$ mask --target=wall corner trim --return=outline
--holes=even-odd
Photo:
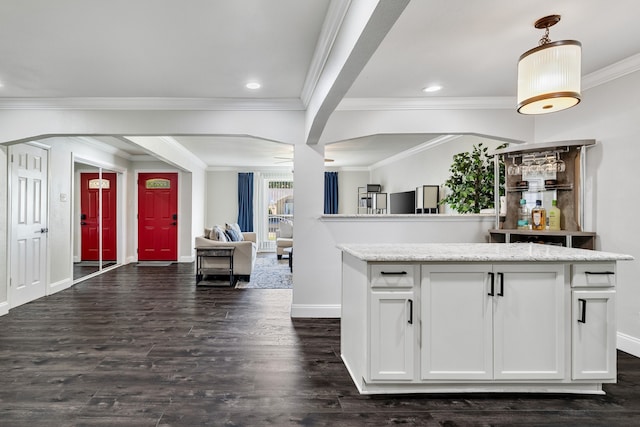
[[[69,278],[67,278],[56,282],[50,283],[47,287],[47,295],[51,295],[66,289],[72,286],[73,282],[73,280]]]
[[[3,301],[5,302],[0,302],[0,316],[3,316],[8,314],[9,310],[9,305],[7,301]]]
[[[341,318],[341,304],[292,304],[290,314],[292,318]]]
[[[617,334],[617,341],[616,345],[617,349],[624,351],[637,357],[640,357],[640,338],[635,337],[619,332]]]

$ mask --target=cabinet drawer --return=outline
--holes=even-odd
[[[584,264],[573,264],[572,266],[571,287],[614,287],[616,282],[615,273],[615,263],[586,263]]]
[[[411,287],[414,285],[415,271],[415,266],[411,264],[373,264],[370,268],[371,287],[375,288],[388,287],[396,288],[405,287]]]

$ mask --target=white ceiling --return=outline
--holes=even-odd
[[[536,47],[545,31],[534,28],[533,23],[540,17],[555,14],[561,15],[561,21],[550,29],[550,40],[576,39],[582,43],[582,75],[586,76],[611,64],[640,53],[640,26],[636,23],[640,12],[640,3],[636,0],[526,0],[483,0],[479,1],[457,0],[413,0],[407,7],[347,94],[349,98],[457,97],[514,97],[515,104],[518,57],[527,50]],[[436,94],[426,95],[420,90],[431,83],[440,83],[445,88]]]
[[[264,98],[299,98],[328,6],[328,0],[134,0],[54,0],[1,0],[0,5],[0,78],[4,84],[1,97],[61,97],[244,98],[258,96]],[[246,89],[245,82],[256,78],[264,84],[258,95]]]
[[[1,0],[0,13],[0,105],[29,99],[52,103],[85,98],[97,103],[118,99],[144,99],[166,104],[191,99],[258,100],[264,103],[286,101],[295,108],[304,109],[306,93],[314,86],[312,71],[320,54],[319,44],[328,11],[347,0],[107,0]],[[517,59],[525,51],[536,46],[543,32],[532,27],[535,20],[549,14],[562,14],[562,21],[551,29],[551,40],[576,39],[583,43],[583,90],[598,82],[595,76],[610,65],[640,54],[640,3],[635,0],[546,0],[528,1],[498,0],[412,0],[375,52],[344,97],[351,102],[367,102],[381,97],[395,102],[476,98],[480,99],[515,98]],[[242,136],[210,136],[192,137],[172,136],[210,166],[254,166],[275,164],[291,154],[291,146]],[[359,166],[391,156],[390,150],[403,150],[435,136],[396,136],[397,144],[389,146],[387,138],[372,136],[328,146],[326,157],[336,158],[332,166]],[[141,152],[111,138],[102,140],[136,156]],[[445,86],[441,92],[428,95],[420,90],[433,82]],[[259,91],[250,91],[243,86],[251,79],[263,84]]]

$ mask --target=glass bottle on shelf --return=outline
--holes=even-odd
[[[536,200],[536,206],[532,209],[531,214],[531,230],[546,230],[546,210],[542,206],[542,200]]]
[[[520,199],[520,204],[517,223],[517,229],[524,230],[528,230],[529,228],[530,213],[526,205],[526,199]]]
[[[549,210],[548,214],[549,218],[549,230],[554,230],[556,231],[561,229],[560,226],[561,210],[557,206],[557,200],[553,199],[552,202],[552,206]]]

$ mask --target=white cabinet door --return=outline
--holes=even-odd
[[[414,380],[415,325],[414,296],[414,291],[372,291],[370,299],[371,309],[370,338],[369,342],[370,348],[370,381],[381,380]]]
[[[614,304],[615,296],[615,290],[604,290],[600,291],[590,290],[572,291],[572,379],[616,379],[616,338]]]
[[[422,344],[421,359],[421,378],[426,380],[439,379],[466,380],[489,379],[493,378],[492,320],[492,299],[488,295],[492,268],[491,264],[441,265],[426,264],[422,266],[421,297],[421,340]]]
[[[494,301],[494,379],[560,379],[564,378],[565,284],[564,265],[550,264],[501,264],[493,266],[496,277],[496,287]]]

